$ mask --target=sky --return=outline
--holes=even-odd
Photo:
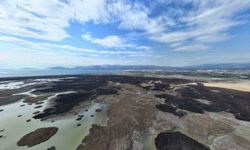
[[[0,68],[6,69],[15,68],[43,68],[57,66],[71,67],[78,66],[111,64],[126,65],[148,65],[171,66],[183,66],[216,63],[250,63],[250,0],[142,0],[30,0],[0,0]]]

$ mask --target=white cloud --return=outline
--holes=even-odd
[[[42,68],[54,66],[63,66],[72,67],[82,65],[88,65],[107,64],[124,63],[127,61],[113,60],[115,59],[108,59],[103,56],[101,60],[100,57],[96,56],[89,56],[91,55],[86,56],[76,55],[73,53],[60,53],[60,55],[59,56],[57,51],[46,52],[44,51],[38,52],[34,52],[28,51],[24,49],[23,51],[12,49],[11,49],[7,51],[0,51],[0,57],[1,68],[20,68],[27,67]],[[9,61],[11,60],[16,60],[14,61]]]
[[[106,12],[106,0],[93,0],[90,2],[87,0],[50,0],[52,1],[44,0],[31,0],[27,1],[17,0],[2,0],[0,3],[0,33],[20,36],[46,40],[51,41],[60,41],[66,38],[68,38],[71,36],[64,30],[70,26],[70,22],[75,21],[79,22],[83,24],[90,21],[99,22],[107,22],[108,16],[109,16]]]
[[[237,18],[237,13],[241,12],[250,7],[250,0],[240,0],[236,1],[228,0],[184,0],[180,2],[171,1],[167,1],[161,0],[161,3],[167,4],[172,3],[179,3],[183,4],[181,6],[188,4],[193,6],[193,9],[184,10],[186,8],[179,8],[179,13],[174,16],[177,23],[183,26],[178,29],[178,28],[173,31],[172,30],[165,32],[161,33],[153,34],[150,38],[156,41],[165,43],[169,44],[170,43],[187,43],[191,41],[196,42],[195,46],[185,45],[187,46],[180,45],[180,47],[174,50],[190,50],[193,48],[198,48],[202,50],[208,48],[204,44],[211,42],[218,42],[226,40],[232,37],[225,32],[232,27],[245,23],[247,21]]]
[[[1,44],[0,53],[0,60],[1,66],[6,68],[11,67],[11,68],[16,67],[18,68],[26,66],[29,67],[37,67],[62,66],[76,66],[83,65],[106,64],[127,64],[135,61],[135,59],[147,57],[156,57],[156,55],[150,51],[140,50],[141,51],[117,50],[113,50],[91,49],[63,44],[53,44],[41,42],[33,42],[21,39],[8,36],[0,36],[0,46]]]
[[[235,26],[245,23],[244,17],[236,15],[240,12],[244,11],[250,7],[250,0],[182,0],[178,1],[170,0],[159,0],[155,2],[146,2],[155,6],[149,6],[143,1],[107,0],[92,0],[91,2],[87,0],[31,0],[27,1],[23,0],[0,0],[0,33],[14,36],[18,36],[45,40],[52,41],[61,41],[71,36],[66,30],[70,25],[71,22],[77,22],[83,24],[90,22],[97,24],[112,24],[119,28],[131,32],[135,31],[142,32],[145,38],[170,45],[178,43],[182,43],[179,47],[175,45],[174,50],[185,47],[191,48],[190,44],[185,44],[191,41],[196,45],[203,45],[207,47],[210,42],[217,42],[227,40],[232,36],[227,33],[227,30]],[[135,44],[131,44],[127,40],[116,35],[112,35],[102,38],[95,38],[89,35],[83,35],[84,39],[107,48],[125,48],[150,49],[150,47],[142,46]],[[188,4],[189,9],[186,8]]]
[[[69,3],[74,15],[73,14],[73,19],[82,23],[85,23],[89,21],[93,21],[96,23],[104,22],[108,22],[109,18],[109,15],[107,11],[106,10],[107,0],[90,0],[92,1],[86,0],[69,0]]]
[[[197,51],[206,50],[209,48],[207,46],[200,44],[192,44],[194,45],[190,45],[180,46],[176,48],[174,48],[174,51]]]
[[[71,15],[70,7],[63,3],[59,1],[55,0],[49,2],[45,0],[32,0],[26,1],[14,0],[8,1],[10,0],[2,0],[0,3],[0,32],[2,33],[21,36],[47,40],[53,40],[58,41],[69,37],[69,36],[64,29],[70,25],[68,21]]]
[[[222,33],[220,34],[209,34],[202,36],[196,38],[195,40],[199,42],[218,42],[227,40],[232,37],[226,34]]]
[[[88,55],[97,55],[102,56],[103,54],[110,55],[128,55],[126,56],[135,55],[139,55],[143,54],[148,55],[152,55],[153,57],[152,51],[150,51],[144,50],[148,47],[141,47],[144,49],[140,51],[133,51],[125,50],[127,51],[121,50],[109,50],[95,49],[91,49],[79,47],[74,46],[65,44],[52,44],[41,42],[32,42],[21,39],[8,36],[0,36],[0,43],[10,44],[7,46],[11,47],[8,49],[12,49],[14,46],[16,50],[17,49],[29,49],[37,52],[38,53],[42,51],[46,51],[49,52],[54,51],[58,51],[58,53],[60,53],[64,51],[71,53],[81,54]]]
[[[153,19],[149,17],[150,13],[151,13],[149,8],[145,7],[144,4],[140,3],[133,2],[121,0],[116,0],[115,2],[110,4],[108,8],[109,13],[117,20],[115,21],[119,23],[119,27],[123,29],[134,30],[141,30],[150,33],[160,32],[164,30],[166,20],[165,19],[165,18],[160,16]]]
[[[141,3],[119,0],[93,0],[90,2],[87,0],[69,0],[65,1],[59,0],[54,0],[50,1],[44,0],[31,0],[27,1],[15,0],[2,0],[0,3],[0,33],[40,39],[52,41],[60,41],[71,36],[64,30],[70,26],[70,23],[75,21],[84,24],[91,21],[97,24],[100,23],[118,23],[120,28],[130,30],[134,30],[136,29],[152,33],[163,31],[167,24],[173,26],[174,22],[171,18],[164,16],[160,16],[153,19],[149,18],[150,10]]]
[[[122,38],[118,36],[114,35],[110,35],[106,37],[102,38],[96,38],[92,37],[89,33],[82,35],[82,38],[91,42],[92,43],[100,45],[104,47],[111,48],[123,48],[130,47],[133,45],[126,44],[126,43],[125,39]]]
[[[82,37],[83,39],[91,42],[92,43],[100,45],[107,48],[118,48],[122,49],[129,48],[145,50],[150,50],[151,48],[151,47],[143,45],[130,44],[126,39],[116,35],[110,35],[103,38],[95,38],[89,33],[85,34],[83,34]]]

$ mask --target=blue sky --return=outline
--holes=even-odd
[[[142,0],[90,0],[47,0],[0,0],[0,68],[21,68],[25,67],[42,68],[54,66],[63,66],[70,67],[88,65],[117,64],[124,65],[147,65],[180,66],[194,65],[210,63],[227,63],[231,62],[242,63],[250,62],[250,0]]]

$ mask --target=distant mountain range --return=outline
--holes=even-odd
[[[59,69],[74,70],[141,70],[145,69],[146,70],[155,69],[153,70],[158,69],[177,69],[178,67],[159,66],[147,65],[95,65],[91,66],[79,66],[71,68],[63,67],[52,67],[48,69],[50,69],[61,70]]]
[[[118,74],[124,71],[157,71],[178,72],[184,72],[195,71],[199,70],[200,71],[205,70],[203,71],[212,70],[220,70],[233,71],[237,70],[250,72],[250,63],[238,64],[240,63],[228,63],[226,64],[207,64],[195,66],[177,67],[162,66],[144,65],[103,65],[83,66],[79,66],[71,68],[63,67],[53,67],[45,69],[24,68],[20,69],[0,69],[0,77],[4,77],[25,76],[30,76],[51,75],[61,75],[80,74]]]
[[[178,67],[161,66],[147,65],[102,65],[84,66],[79,66],[71,68],[63,67],[52,67],[47,69],[54,70],[171,70],[169,71],[177,70],[175,71],[182,70],[250,70],[250,63],[225,63],[223,64],[206,64],[194,66]]]
[[[198,69],[234,69],[232,70],[236,69],[240,69],[249,70],[250,68],[250,63],[225,63],[223,64],[205,64],[196,66],[192,66],[193,68]]]

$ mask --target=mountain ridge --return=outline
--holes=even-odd
[[[71,67],[63,67],[61,66],[51,67],[47,69],[58,70],[62,69],[71,70],[76,70],[87,69],[92,70],[96,69],[109,70],[133,70],[137,69],[144,70],[142,69],[148,70],[152,69],[171,70],[207,70],[212,69],[210,70],[223,69],[231,69],[235,70],[240,69],[249,70],[250,68],[250,63],[221,63],[217,64],[206,64],[189,66],[179,67],[164,66],[150,65],[98,65],[82,66],[78,66],[70,68]]]

